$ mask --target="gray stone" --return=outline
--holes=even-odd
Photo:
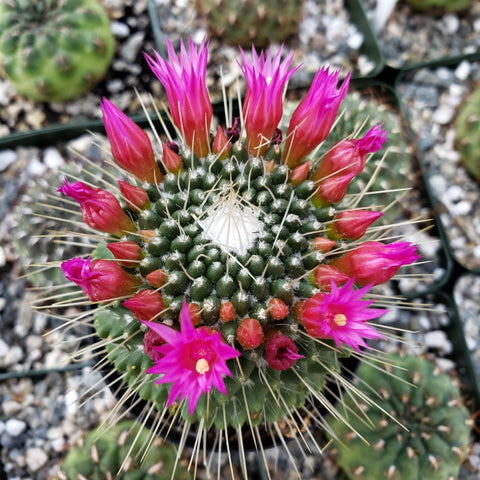
[[[39,470],[44,466],[45,466],[48,460],[48,456],[44,450],[40,448],[36,447],[26,449],[25,460],[26,464],[30,471],[35,472]]]
[[[25,431],[27,427],[27,425],[24,421],[13,418],[6,420],[5,427],[5,432],[9,435],[13,437],[17,437]]]

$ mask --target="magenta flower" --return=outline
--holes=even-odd
[[[142,283],[141,279],[133,275],[129,274],[119,265],[114,261],[102,260],[100,259],[91,261],[91,258],[84,259],[80,257],[76,257],[70,260],[62,262],[61,267],[66,278],[80,286],[89,299],[94,302],[100,302],[109,301],[126,296],[133,295]]]
[[[298,359],[304,358],[303,355],[298,354],[298,348],[295,344],[292,339],[280,333],[275,333],[267,341],[265,352],[265,358],[270,368],[281,371],[289,368],[295,364]]]
[[[415,262],[420,256],[416,254],[416,246],[406,242],[396,242],[387,245],[376,241],[367,241],[347,253],[343,256],[332,261],[331,264],[349,277],[354,277],[357,284],[362,285],[377,284],[382,284],[388,281],[396,274],[400,267]]]
[[[122,209],[121,206],[115,196],[104,190],[99,188],[93,188],[82,182],[75,182],[71,184],[65,179],[58,191],[76,200],[80,205],[83,219],[87,225],[97,230],[120,237],[129,232],[133,232],[137,230],[135,225]]]
[[[282,102],[283,90],[287,81],[299,67],[289,70],[293,55],[293,51],[281,62],[282,47],[273,59],[270,48],[265,59],[263,50],[259,57],[252,45],[252,61],[249,61],[242,49],[240,49],[243,61],[241,68],[247,83],[247,89],[243,106],[243,114],[247,139],[247,148],[250,154],[257,156],[262,155],[268,147],[269,143],[282,116]]]
[[[213,386],[226,396],[226,388],[222,376],[227,375],[231,377],[231,373],[225,362],[232,358],[240,356],[238,351],[224,343],[220,334],[206,327],[194,328],[184,299],[180,314],[180,332],[160,323],[152,322],[143,322],[150,328],[160,335],[166,343],[159,347],[152,347],[164,355],[147,373],[163,375],[156,383],[172,383],[166,407],[169,407],[180,395],[180,402],[188,395],[189,413],[192,415],[200,395],[207,392],[211,392]]]
[[[342,343],[351,347],[358,351],[360,346],[367,347],[364,339],[372,339],[383,338],[381,334],[366,323],[368,320],[379,317],[389,310],[367,308],[373,301],[361,300],[362,296],[369,290],[370,285],[357,290],[353,289],[354,280],[350,279],[346,284],[339,288],[332,280],[331,285],[331,293],[319,293],[306,300],[301,310],[301,320],[306,330],[313,338],[332,339],[339,348]]]
[[[188,51],[182,41],[179,55],[176,54],[170,41],[167,39],[168,62],[161,57],[158,53],[154,50],[155,60],[147,55],[145,57],[150,67],[165,88],[173,121],[175,125],[182,133],[186,142],[198,156],[205,157],[209,152],[209,133],[212,114],[212,107],[206,87],[207,46],[203,40],[198,50],[190,37]]]
[[[161,181],[163,177],[155,160],[154,152],[149,138],[147,134],[127,116],[112,103],[104,97],[101,107],[105,129],[111,146],[112,155],[118,165],[127,171],[136,176],[139,180],[152,183],[157,183]]]
[[[328,67],[322,67],[317,73],[308,92],[292,115],[288,129],[282,160],[293,170],[307,155],[327,137],[337,114],[339,106],[345,97],[349,86],[350,75],[349,73],[338,90],[337,85],[340,71],[330,71]]]
[[[348,139],[337,142],[329,151],[322,160],[318,168],[313,174],[311,178],[314,181],[320,181],[325,178],[334,176],[351,174],[358,175],[364,168],[368,154],[373,153],[381,149],[386,138],[387,132],[381,129],[381,125],[377,125],[369,130],[362,139]]]

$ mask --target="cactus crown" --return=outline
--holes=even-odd
[[[366,401],[358,402],[349,397],[345,403],[346,410],[353,409],[348,419],[353,429],[346,428],[344,423],[331,417],[329,423],[337,452],[337,460],[350,479],[375,480],[381,478],[404,480],[418,479],[447,480],[457,477],[459,468],[467,453],[471,426],[469,411],[463,406],[458,386],[447,374],[440,372],[430,360],[415,356],[405,357],[391,354],[382,359],[383,366],[379,369],[376,365],[361,364],[358,370],[358,387],[365,396]]]
[[[113,56],[114,50],[114,39],[110,29],[110,22],[101,4],[95,0],[8,0],[0,3],[0,67],[18,91],[29,98],[40,101],[66,101],[77,97],[88,91],[103,78]]]

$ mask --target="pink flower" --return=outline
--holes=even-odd
[[[58,190],[65,195],[70,197],[77,201],[80,205],[83,219],[87,225],[97,230],[120,237],[126,233],[136,231],[135,225],[122,209],[117,199],[111,194],[103,189],[97,188],[94,189],[82,182],[75,182],[71,184],[65,179],[62,185]]]
[[[143,322],[150,328],[160,335],[167,344],[155,348],[158,352],[164,355],[147,373],[163,375],[156,383],[172,383],[166,407],[169,407],[180,395],[180,401],[188,396],[189,411],[192,416],[200,395],[207,392],[211,392],[214,385],[223,395],[228,395],[222,376],[227,375],[231,377],[231,373],[225,362],[232,358],[240,356],[238,351],[224,343],[219,332],[215,332],[207,327],[194,328],[188,310],[185,299],[180,314],[180,321],[181,331],[179,332],[165,325],[154,322]]]
[[[115,261],[101,260],[93,260],[92,262],[90,257],[85,260],[80,257],[76,257],[68,261],[62,262],[61,267],[66,278],[80,286],[89,299],[94,302],[112,301],[117,298],[133,295],[142,283],[139,278],[126,272]]]
[[[375,241],[368,241],[351,250],[341,257],[332,261],[331,264],[342,272],[350,277],[354,277],[357,284],[362,285],[375,284],[373,285],[383,284],[389,280],[396,274],[400,267],[414,262],[420,257],[416,253],[416,246],[406,242],[395,242],[388,245]]]
[[[381,212],[376,212],[365,210],[356,209],[352,210],[347,210],[338,213],[328,228],[329,233],[335,238],[342,239],[357,240],[364,236],[368,227],[384,214]]]
[[[325,156],[322,160],[317,170],[312,174],[312,181],[319,181],[324,178],[339,175],[355,174],[354,176],[358,175],[364,168],[368,154],[373,153],[381,149],[386,138],[387,132],[381,129],[381,125],[377,125],[369,130],[362,139],[348,139],[337,142]]]
[[[349,86],[350,75],[349,73],[338,90],[337,85],[340,71],[330,71],[328,67],[322,67],[317,73],[307,94],[292,115],[288,129],[283,155],[283,161],[292,169],[298,165],[307,155],[327,137],[337,114],[338,109],[346,94]]]
[[[298,354],[298,348],[295,344],[292,339],[279,333],[276,333],[269,337],[267,341],[265,353],[265,358],[270,368],[281,371],[289,368],[294,365],[298,359],[304,358],[303,355]]]
[[[159,291],[149,289],[145,289],[139,291],[131,298],[123,302],[123,306],[129,309],[138,321],[155,320],[165,308],[165,306],[162,295]]]
[[[339,348],[342,342],[358,351],[360,346],[367,347],[364,338],[372,339],[382,338],[382,335],[366,323],[368,320],[379,317],[388,311],[383,309],[371,309],[367,308],[373,301],[360,300],[371,286],[367,286],[357,290],[353,289],[354,280],[350,279],[344,286],[338,288],[335,282],[331,281],[331,294],[319,293],[306,300],[301,309],[301,320],[307,332],[313,337],[333,340]]]
[[[263,50],[259,57],[252,45],[252,61],[249,61],[242,49],[240,49],[243,61],[242,71],[246,79],[247,89],[243,106],[243,114],[247,138],[247,148],[250,154],[257,156],[262,155],[266,150],[278,124],[282,116],[283,90],[287,81],[299,67],[289,70],[293,55],[293,51],[281,62],[282,47],[272,60],[271,48],[268,51],[265,59]]]
[[[209,152],[209,133],[212,114],[212,106],[208,94],[205,81],[207,58],[207,46],[203,40],[198,50],[190,37],[188,52],[182,40],[179,56],[176,54],[170,42],[167,38],[167,47],[169,62],[160,57],[154,50],[155,60],[147,55],[145,57],[150,67],[162,84],[166,91],[170,109],[174,124],[182,133],[186,142],[198,156],[205,157]]]
[[[145,132],[111,102],[104,97],[101,107],[103,116],[103,121],[110,144],[113,157],[119,166],[136,176],[139,180],[152,183],[159,183],[162,179],[162,175],[155,160],[154,153],[149,137]]]

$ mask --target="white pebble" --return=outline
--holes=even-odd
[[[4,267],[6,265],[7,261],[5,250],[1,245],[0,248],[0,268]],[[4,308],[0,308],[0,312],[2,309]]]
[[[440,124],[440,125],[444,125],[450,123],[453,118],[455,114],[455,110],[451,107],[446,105],[442,106],[441,106],[433,113],[432,118],[433,121]]]
[[[446,335],[444,331],[440,330],[436,330],[425,333],[424,338],[425,345],[430,348],[438,349],[446,353],[451,353],[452,349],[452,346]]]
[[[457,67],[455,70],[455,77],[463,81],[467,79],[470,74],[471,70],[471,64],[467,61],[462,61]]]
[[[5,429],[6,433],[12,437],[16,437],[18,436],[26,430],[27,426],[27,425],[24,421],[12,418],[12,419],[7,420],[5,424]]]
[[[450,211],[453,216],[463,216],[469,214],[472,210],[472,204],[468,201],[464,200],[450,207]]]
[[[129,62],[134,62],[139,51],[143,43],[145,35],[143,32],[137,32],[129,38],[127,42],[124,45],[121,50],[121,54],[122,58]]]
[[[48,456],[42,449],[35,447],[26,450],[25,460],[28,467],[32,472],[36,472],[46,464],[48,460]]]
[[[44,153],[43,162],[47,168],[52,169],[57,169],[64,164],[64,160],[58,149],[51,147],[46,148]]]
[[[129,36],[130,34],[130,29],[128,25],[122,22],[116,21],[112,21],[111,24],[111,31],[114,36],[118,38],[125,38]]]
[[[349,35],[347,39],[347,43],[350,48],[354,50],[358,50],[362,46],[364,39],[364,37],[362,33],[358,31],[357,31],[350,35]]]
[[[458,16],[452,14],[448,14],[443,17],[443,21],[445,28],[445,33],[450,34],[455,34],[457,31],[460,25],[460,21],[458,17]]]
[[[7,149],[9,150],[6,150],[0,151],[0,171],[3,171],[7,169],[17,158],[17,153],[13,150]]]
[[[453,185],[447,189],[446,194],[447,199],[452,202],[457,202],[463,200],[465,197],[465,192],[463,188],[458,185]]]

